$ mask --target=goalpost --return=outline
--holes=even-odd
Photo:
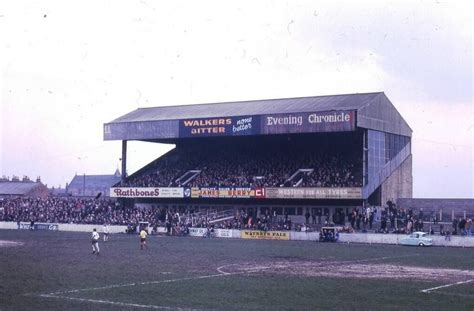
[[[138,228],[137,226],[137,230],[138,234],[143,228],[148,234],[152,234],[151,233],[149,229],[150,225],[149,222],[140,221],[139,224]]]

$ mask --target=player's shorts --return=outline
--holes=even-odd
[[[92,240],[92,244],[97,244],[99,242],[96,240]]]
[[[140,239],[142,243],[145,242],[146,242],[146,238],[142,238]]]

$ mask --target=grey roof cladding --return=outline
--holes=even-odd
[[[104,125],[104,140],[137,140],[170,143],[182,138],[180,132],[180,120],[193,119],[202,119],[236,117],[259,116],[282,114],[290,114],[338,111],[356,111],[356,127],[412,137],[412,131],[408,124],[383,92],[374,92],[372,93],[361,93],[351,94],[274,99],[186,105],[154,107],[137,109]]]
[[[24,195],[35,189],[36,187],[40,186],[40,183],[30,182],[0,182],[0,195]]]
[[[68,189],[70,190],[75,188],[80,189],[86,188],[91,190],[98,189],[106,187],[110,187],[119,181],[120,181],[120,177],[115,175],[76,175],[69,184]]]
[[[271,114],[309,112],[339,110],[356,110],[362,108],[380,94],[384,94],[381,92],[368,93],[322,96],[274,99],[258,100],[216,103],[188,105],[140,108],[114,120],[109,123],[173,120],[197,118],[228,117],[233,116],[260,115]]]

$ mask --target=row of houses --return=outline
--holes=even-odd
[[[108,175],[75,175],[72,179],[70,183],[66,184],[66,188],[49,188],[44,184],[42,183],[40,177],[35,181],[33,181],[28,178],[24,178],[21,180],[17,178],[13,178],[10,180],[6,178],[0,179],[0,197],[16,196],[39,197],[46,197],[50,195],[59,196],[84,196],[88,197],[109,196],[109,188],[120,181],[120,173],[117,169],[114,174]]]

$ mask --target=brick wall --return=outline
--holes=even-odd
[[[410,208],[418,211],[421,208],[423,208],[424,214],[427,215],[430,213],[437,213],[438,217],[440,210],[442,213],[442,221],[451,221],[453,212],[456,218],[463,216],[465,211],[467,217],[474,218],[474,199],[441,199],[419,198],[399,198],[396,202],[399,207]]]

